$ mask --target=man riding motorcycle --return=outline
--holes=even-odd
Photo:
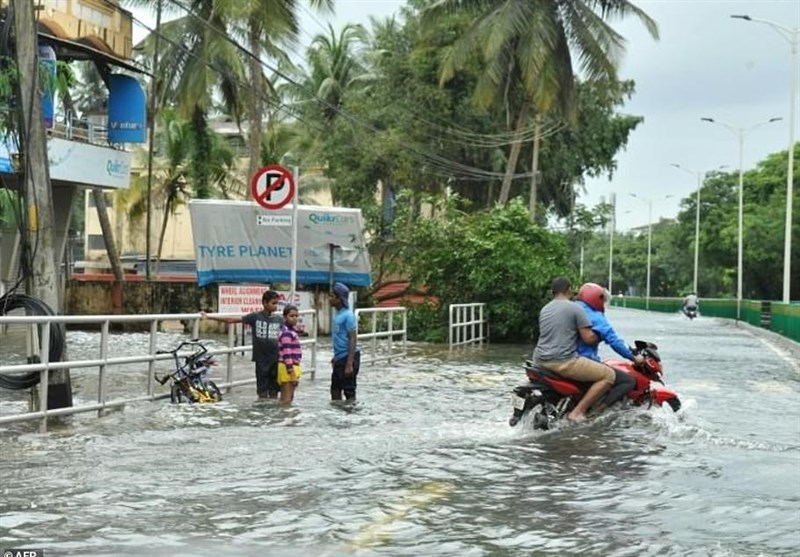
[[[615,373],[611,368],[591,359],[578,356],[577,347],[579,338],[585,342],[597,342],[597,336],[591,331],[591,323],[585,313],[570,300],[572,291],[569,280],[565,277],[558,277],[553,281],[552,288],[553,299],[541,309],[539,316],[539,338],[533,354],[533,360],[535,364],[565,378],[592,384],[566,418],[571,421],[583,421],[586,411],[610,389],[615,380]]]
[[[640,365],[643,361],[642,356],[634,356],[627,345],[616,333],[604,313],[606,304],[610,302],[610,293],[597,283],[585,283],[579,290],[576,303],[582,308],[591,322],[592,331],[599,337],[600,341],[604,341],[619,355]],[[600,402],[595,405],[593,411],[598,412],[616,403],[636,385],[633,376],[615,369],[615,383]],[[577,350],[579,355],[601,362],[598,351],[599,342],[595,344],[588,344],[579,337]]]
[[[685,297],[683,301],[682,312],[688,317],[692,318],[696,316],[698,308],[699,302],[697,295],[692,292]]]

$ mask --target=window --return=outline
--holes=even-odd
[[[102,234],[88,234],[88,250],[105,250],[106,248],[104,239]]]

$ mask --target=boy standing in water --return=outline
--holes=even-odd
[[[263,310],[240,317],[229,318],[208,316],[205,312],[201,312],[201,317],[227,323],[245,323],[251,327],[253,336],[252,359],[255,364],[255,369],[257,392],[259,399],[274,399],[278,397],[279,387],[277,381],[277,372],[279,356],[278,340],[283,319],[277,315],[273,315],[277,310],[279,295],[277,291],[268,290],[263,293],[262,298]]]
[[[334,354],[332,361],[332,371],[330,392],[332,400],[337,401],[342,399],[342,392],[348,401],[355,401],[356,397],[357,377],[360,367],[360,350],[357,344],[357,325],[354,313],[348,306],[349,290],[344,284],[336,282],[330,295],[330,304],[336,311],[333,321],[332,339]]]
[[[278,384],[280,388],[280,402],[284,404],[292,403],[294,397],[294,393],[302,373],[300,365],[302,354],[301,346],[298,334],[295,328],[297,324],[299,316],[298,308],[288,303],[283,310],[284,324],[281,326],[279,340]]]

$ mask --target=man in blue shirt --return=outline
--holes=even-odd
[[[336,282],[330,295],[330,302],[332,307],[336,309],[333,321],[332,340],[334,354],[332,360],[332,371],[330,392],[332,400],[341,400],[343,392],[347,401],[356,400],[357,377],[360,367],[360,350],[357,344],[357,324],[354,313],[349,307],[349,290],[346,285]]]
[[[591,328],[601,340],[605,342],[619,355],[636,363],[641,363],[644,359],[640,356],[634,356],[628,346],[616,333],[604,314],[605,305],[609,298],[609,292],[599,285],[594,283],[586,283],[579,290],[577,303],[584,311],[591,322]],[[614,370],[616,378],[613,386],[595,409],[600,410],[617,402],[636,385],[634,378],[623,372]],[[596,361],[601,361],[598,351],[599,343],[592,345],[586,343],[579,339],[577,348],[578,354]]]

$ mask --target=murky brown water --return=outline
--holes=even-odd
[[[240,387],[220,404],[204,406],[141,403],[99,418],[79,414],[39,435],[34,424],[8,426],[0,432],[0,547],[45,547],[48,556],[186,555],[331,556],[345,555],[428,556],[612,555],[737,556],[800,555],[800,374],[781,349],[722,321],[703,318],[690,322],[679,316],[613,309],[609,316],[624,339],[650,339],[660,344],[667,384],[681,393],[685,408],[677,415],[658,409],[611,413],[591,423],[543,433],[508,428],[509,392],[523,378],[520,365],[531,347],[495,346],[451,354],[437,346],[415,345],[403,363],[362,368],[356,407],[330,404],[326,372],[303,382],[291,409],[253,402],[253,386]],[[96,335],[70,332],[71,355],[95,349]],[[0,413],[25,408],[21,394],[0,391]],[[147,344],[144,336],[127,335],[117,338],[115,350],[139,350]],[[144,384],[144,374],[135,369],[113,383],[120,390]],[[91,384],[77,376],[77,396],[91,398]],[[236,367],[242,377],[252,372],[249,362]]]

